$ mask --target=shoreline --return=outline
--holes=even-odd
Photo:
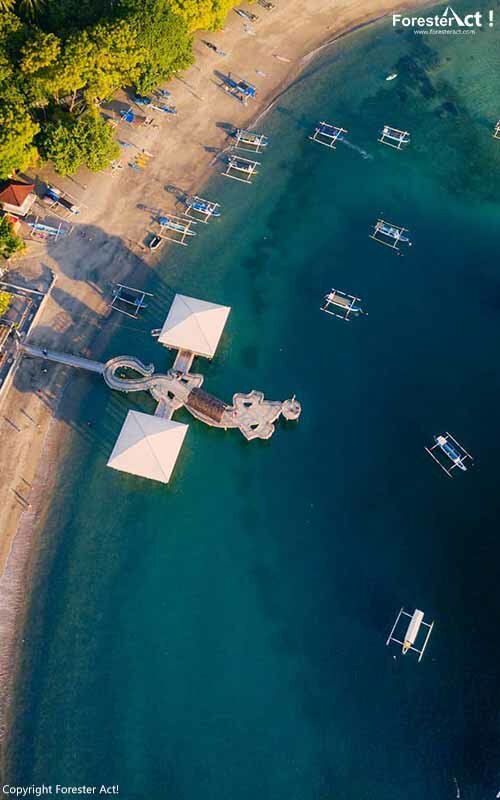
[[[137,220],[144,227],[139,209],[130,204],[126,204],[128,221],[134,216],[133,225],[122,218],[120,208],[128,199],[127,182],[132,200],[145,196],[146,204],[164,200],[162,183],[170,179],[168,158],[155,154],[153,175],[148,170],[132,177],[124,170],[117,180],[102,173],[88,178],[85,197],[97,191],[98,199],[104,201],[101,208],[88,210],[82,214],[82,222],[92,234],[86,242],[75,236],[58,244],[44,259],[64,278],[57,285],[62,287],[34,333],[34,339],[57,341],[59,349],[73,349],[88,353],[102,337],[97,350],[112,336],[118,321],[111,318],[105,302],[104,286],[114,277],[115,257],[123,271],[118,274],[121,280],[128,280],[133,272],[141,280],[160,260],[164,262],[167,250],[148,262],[144,257],[146,248],[140,243]],[[0,514],[2,533],[0,565],[0,628],[2,635],[0,654],[0,770],[5,773],[5,756],[13,698],[18,677],[17,669],[26,616],[31,606],[30,596],[24,593],[38,553],[37,538],[42,532],[68,438],[68,429],[57,413],[64,396],[67,371],[58,370],[46,380],[41,378],[41,393],[52,400],[44,406],[32,388],[12,386],[1,411],[9,417],[21,398],[35,420],[39,430],[36,447],[28,425],[28,436],[24,437],[24,456],[17,459],[13,473],[30,477],[29,507],[15,508],[15,498],[7,511],[4,505]],[[233,118],[237,125],[255,125],[268,113],[318,54],[345,37],[381,20],[393,10],[425,4],[416,2],[401,5],[386,0],[346,5],[346,22],[332,38],[332,26],[324,26],[332,2],[318,0],[319,10],[311,14],[311,30],[302,36],[308,51],[284,64],[270,61],[280,78],[266,91],[262,91],[252,116],[244,106],[237,108],[219,91],[215,108],[211,109],[202,132],[199,120],[196,132],[211,144],[215,134],[205,135],[222,113]],[[209,152],[208,144],[197,142],[178,160],[180,142],[173,141],[166,154],[183,163],[175,165],[190,191],[200,191],[213,172],[212,159],[203,164],[198,160],[200,147]],[[252,48],[253,43],[262,45],[264,37],[248,37],[230,12],[230,30],[209,35],[224,47],[233,33],[233,47]],[[300,38],[302,16],[308,15],[295,0],[262,19],[256,29],[283,27],[283,19],[294,12]],[[221,61],[199,49],[200,40],[197,36],[194,47],[197,61],[185,75],[200,69],[199,64],[233,67],[239,60],[244,65],[250,58],[245,52]],[[182,75],[168,84],[186,83],[189,89],[191,112],[203,117],[193,99],[199,99]],[[118,182],[124,184],[123,196],[116,203],[114,219],[109,219],[106,205],[116,197]],[[285,33],[275,30],[273,36],[291,56],[293,51]],[[101,274],[102,251],[110,236],[114,241]],[[220,128],[216,133],[220,153],[228,132]],[[93,264],[84,280],[78,273],[83,261],[86,266],[91,259]],[[205,109],[211,103],[210,98],[202,98]],[[66,329],[60,312],[70,320]],[[15,442],[20,438],[4,427]],[[179,183],[172,168],[174,189]],[[10,450],[5,435],[3,451]],[[144,149],[155,146],[146,139]],[[99,272],[97,288],[93,272]],[[8,483],[12,475],[2,471]],[[28,463],[33,478],[25,471]],[[80,186],[78,180],[65,178]],[[65,181],[55,178],[59,186]]]

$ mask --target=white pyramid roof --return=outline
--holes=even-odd
[[[188,429],[188,425],[136,411],[130,410],[126,418],[107,464],[111,468],[165,483],[169,481],[185,436]]]
[[[185,350],[210,358],[214,356],[228,316],[231,308],[180,294],[176,294],[158,339],[160,343],[168,347]]]

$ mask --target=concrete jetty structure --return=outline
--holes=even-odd
[[[195,356],[213,358],[231,308],[176,294],[163,328],[152,332],[165,347],[178,350],[173,366],[165,374],[155,373],[154,364],[145,365],[134,356],[117,356],[104,363],[19,342],[19,348],[24,354],[100,374],[110,389],[125,392],[149,392],[158,404],[154,415],[129,411],[108,463],[111,468],[168,483],[189,426],[172,421],[173,412],[183,407],[195,418],[210,426],[225,429],[237,428],[247,440],[268,439],[273,435],[276,422],[281,415],[287,420],[297,420],[301,412],[300,403],[293,397],[282,402],[265,400],[263,392],[235,393],[230,404],[201,389],[205,376],[190,371]]]

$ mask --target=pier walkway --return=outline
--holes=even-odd
[[[78,356],[54,351],[20,342],[18,346],[20,351],[27,355],[100,374],[111,389],[126,392],[149,392],[158,404],[155,415],[169,419],[177,409],[184,407],[196,418],[210,426],[225,429],[238,428],[246,439],[269,439],[274,432],[274,424],[282,414],[286,420],[297,420],[301,412],[300,403],[293,398],[282,402],[265,400],[263,393],[254,390],[249,393],[238,393],[234,395],[232,404],[228,404],[202,390],[203,375],[172,369],[165,374],[155,373],[153,364],[145,365],[134,356],[119,356],[111,359],[105,364]],[[141,377],[132,377],[129,372],[134,372]]]
[[[106,367],[105,364],[82,357],[50,350],[23,343],[20,343],[18,346],[21,351],[28,355],[73,367],[82,369],[103,375]]]

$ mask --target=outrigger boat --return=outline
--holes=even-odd
[[[348,322],[350,315],[358,316],[364,312],[359,304],[360,298],[347,294],[339,290],[333,289],[324,297],[324,303],[320,310],[324,312],[342,319]],[[335,310],[331,310],[331,305]]]
[[[409,233],[408,229],[388,222],[382,219],[378,219],[374,227],[374,230],[370,237],[380,243],[399,251],[399,244],[402,243],[411,246],[411,242],[408,235]]]
[[[137,95],[133,98],[135,103],[140,106],[147,106],[152,109],[165,113],[172,114],[177,114],[177,110],[175,106],[162,103],[155,103],[151,98],[146,96]],[[169,94],[167,91],[167,95]]]
[[[174,215],[159,216],[158,221],[160,228],[158,234],[161,238],[167,239],[181,245],[187,246],[184,238],[197,235],[195,231],[190,230],[190,226],[197,223],[192,219],[188,221]],[[168,235],[165,231],[169,231]]]
[[[229,155],[226,169],[222,174],[226,177],[243,182],[248,184],[252,183],[252,177],[257,174],[257,167],[261,163],[235,155]],[[246,176],[247,177],[241,177],[231,174],[233,171],[238,172]]]
[[[420,610],[416,608],[412,615],[405,611],[403,606],[397,617],[392,629],[386,642],[386,646],[393,642],[401,646],[403,656],[410,650],[419,654],[418,662],[422,659],[424,652],[426,648],[433,628],[434,622],[428,623],[424,621],[424,613]],[[402,615],[410,619],[407,629],[402,640],[394,637],[394,634],[398,625],[399,621]],[[427,632],[422,646],[420,649],[414,646],[418,636],[421,626],[427,627]]]
[[[147,296],[152,297],[153,295],[136,288],[116,283],[113,292],[113,297],[110,306],[114,309],[125,315],[137,319],[140,310],[148,308],[144,301]],[[122,303],[126,308],[121,307]]]
[[[80,210],[78,206],[74,204],[67,194],[53,186],[48,185],[46,189],[44,198],[45,202],[51,205],[51,206],[58,205],[71,213],[71,214],[76,215],[80,213]]]
[[[248,99],[255,99],[257,92],[257,88],[247,81],[236,76],[232,77],[230,72],[228,75],[223,77],[223,85],[224,89],[245,104],[246,104]]]
[[[493,137],[497,139],[500,139],[500,120],[498,121],[497,122],[493,133]]]
[[[332,149],[336,149],[336,142],[342,140],[347,131],[347,130],[330,124],[323,121],[323,122],[318,123],[313,134],[309,136],[309,139]]]
[[[384,125],[379,137],[378,141],[399,150],[410,143],[410,132],[400,130],[387,125]]]
[[[186,207],[185,216],[190,217],[194,216],[194,213],[201,215],[201,219],[197,217],[201,221],[206,224],[211,217],[220,217],[221,213],[219,204],[202,198],[197,196],[189,197],[185,200]]]
[[[446,435],[438,435],[433,437],[435,442],[433,446],[429,448],[425,448],[428,453],[445,472],[451,477],[451,471],[457,467],[462,471],[466,471],[467,467],[465,463],[467,459],[473,460],[471,455],[464,449],[450,433],[446,432]],[[453,465],[447,467],[447,462],[443,463],[440,460],[433,452],[437,450],[442,453]]]
[[[268,138],[263,134],[248,130],[242,129],[236,129],[234,135],[236,139],[235,148],[246,151],[259,153],[261,149],[265,149],[268,145]]]

